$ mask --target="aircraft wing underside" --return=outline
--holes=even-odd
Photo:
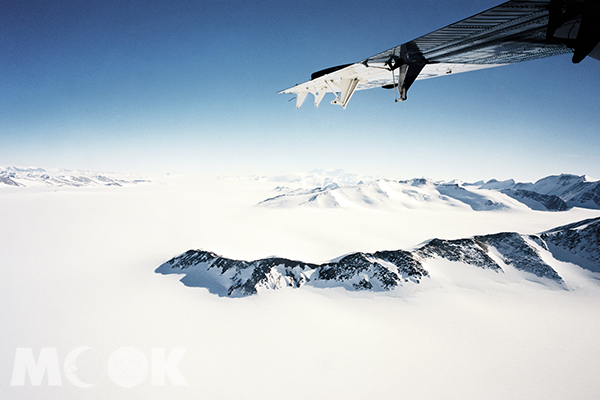
[[[313,94],[315,107],[319,105],[325,94],[331,91],[337,97],[331,102],[345,107],[355,91],[380,87],[394,90],[397,101],[405,100],[408,88],[417,80],[492,67],[568,53],[574,53],[573,62],[577,63],[588,55],[600,60],[600,0],[513,0],[358,62],[330,68],[313,73],[309,81],[279,92],[297,94],[296,108],[301,106],[309,93]]]

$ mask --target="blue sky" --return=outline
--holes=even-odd
[[[327,96],[318,110],[308,102],[298,111],[290,96],[275,93],[306,80],[315,70],[363,59],[501,3],[489,0],[409,1],[383,1],[370,4],[357,1],[180,1],[16,1],[4,3],[0,15],[0,165],[24,165],[130,172],[204,172],[214,174],[268,174],[324,168],[341,168],[349,171],[401,179],[424,176],[436,179],[503,179],[532,180],[558,173],[586,174],[600,179],[600,62],[590,58],[575,66],[568,55],[414,83],[406,102],[394,104],[392,91],[376,90],[356,92],[346,110],[329,104]]]

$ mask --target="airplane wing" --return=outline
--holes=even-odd
[[[415,80],[423,79],[493,67],[567,53],[573,53],[573,62],[578,63],[588,55],[600,60],[600,0],[512,0],[418,38],[355,63],[329,68],[313,73],[309,81],[279,92],[296,95],[296,108],[300,107],[310,92],[314,97],[314,103],[317,108],[327,92],[333,92],[336,98],[331,102],[345,108],[355,91],[380,87],[394,90],[396,101],[406,100],[406,92]]]

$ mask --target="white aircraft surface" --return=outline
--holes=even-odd
[[[512,0],[438,30],[355,63],[336,66],[312,73],[310,81],[291,87],[278,93],[296,94],[296,107],[300,108],[310,92],[314,97],[314,106],[318,107],[325,94],[331,92],[336,96],[332,103],[345,108],[355,91],[380,87],[394,90],[396,102],[406,100],[408,90],[414,81],[456,73],[494,67],[573,52],[572,63],[579,63],[588,55],[600,61],[600,0]]]

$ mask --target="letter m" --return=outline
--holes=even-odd
[[[56,348],[41,348],[37,363],[34,357],[32,348],[17,348],[16,353],[11,382],[11,386],[25,386],[25,375],[29,375],[31,385],[36,386],[40,385],[47,370],[48,378],[48,386],[61,386],[61,381],[60,370],[58,360],[57,352]]]

